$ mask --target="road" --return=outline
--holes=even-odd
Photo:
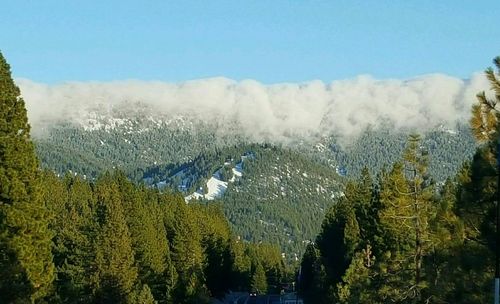
[[[234,292],[236,293],[231,293],[227,295],[223,301],[224,304],[283,304],[288,303],[299,304],[303,304],[302,299],[296,297],[296,294],[292,293],[288,293],[282,296],[277,294],[265,295],[261,295],[253,297],[250,296],[249,293],[241,292]]]
[[[246,296],[240,297],[237,302],[239,304],[280,304],[280,296],[278,295],[261,295],[254,297]]]

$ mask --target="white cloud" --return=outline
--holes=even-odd
[[[150,82],[132,80],[100,83],[96,82],[74,82],[55,85],[45,85],[21,78],[17,81],[27,105],[29,119],[35,128],[46,122],[61,120],[79,121],[97,107],[103,109],[124,107],[126,102],[142,102],[153,107],[157,113],[170,117],[180,115],[208,122],[219,121],[237,121],[243,134],[258,140],[264,139],[281,141],[293,135],[301,135],[335,133],[346,136],[354,136],[369,125],[376,127],[382,123],[391,123],[397,128],[412,128],[421,130],[441,124],[453,125],[458,121],[468,121],[471,104],[475,102],[475,96],[479,91],[488,89],[489,85],[482,73],[473,74],[467,81],[440,74],[427,75],[407,80],[378,80],[365,75],[352,79],[336,81],[329,84],[318,81],[296,84],[292,83],[265,85],[253,80],[246,80],[239,82],[224,78],[201,79],[180,83]]]

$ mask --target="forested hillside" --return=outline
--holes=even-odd
[[[481,92],[473,108],[470,126],[458,125],[453,130],[439,125],[421,136],[408,130],[369,129],[350,142],[332,135],[307,141],[301,138],[286,143],[252,142],[237,133],[217,132],[218,122],[204,124],[181,118],[169,119],[154,115],[139,103],[133,115],[125,109],[111,109],[111,116],[97,114],[85,123],[61,122],[36,131],[37,137],[33,143],[24,102],[11,76],[10,67],[0,53],[0,303],[208,303],[232,290],[280,293],[295,277],[299,292],[308,303],[490,303],[494,261],[497,184],[498,125],[500,113],[495,107],[500,100],[500,80],[492,69],[485,71],[495,93],[493,100]],[[500,71],[500,57],[494,62]]]
[[[56,271],[55,289],[48,302],[112,303],[208,303],[211,296],[222,297],[228,290],[277,289],[281,281],[286,280],[286,271],[279,248],[264,244],[256,245],[238,240],[232,233],[222,211],[216,206],[205,206],[197,204],[186,205],[182,196],[177,194],[161,193],[154,189],[134,185],[121,173],[105,174],[92,184],[77,177],[67,176],[61,180],[49,172],[43,175],[43,199],[54,216],[49,222],[49,228],[54,234],[53,260]]]
[[[226,215],[236,233],[247,240],[255,242],[270,242],[280,246],[290,262],[298,258],[302,253],[306,245],[318,231],[320,222],[318,220],[331,205],[334,198],[342,195],[343,179],[330,168],[299,153],[285,149],[268,146],[252,150],[252,157],[246,159],[243,163],[242,176],[234,183],[230,183],[227,191],[221,200]]]
[[[500,100],[500,78],[492,69],[487,69],[486,74],[495,97],[489,98],[484,92],[478,94],[478,103],[473,106],[470,125],[475,138],[480,144],[471,161],[466,161],[456,175],[448,178],[443,186],[436,184],[430,171],[429,162],[432,158],[419,135],[411,135],[406,142],[406,147],[396,163],[389,168],[378,171],[375,175],[364,169],[360,177],[348,181],[344,195],[328,211],[323,221],[321,230],[313,243],[309,244],[302,259],[299,275],[299,290],[307,303],[485,303],[493,301],[492,283],[495,271],[495,254],[498,238],[496,228],[498,184],[498,126],[500,113],[496,106]],[[493,61],[500,72],[500,56]]]
[[[69,171],[92,178],[97,177],[102,171],[118,168],[137,180],[142,179],[145,171],[154,166],[161,165],[178,164],[192,160],[199,155],[205,153],[213,153],[217,148],[237,143],[233,137],[229,140],[219,137],[202,123],[194,125],[181,119],[166,121],[139,113],[130,113],[125,117],[113,112],[113,116],[109,117],[105,116],[89,126],[84,126],[68,122],[52,125],[35,137],[38,154],[44,167],[62,174]]]
[[[95,112],[84,123],[70,122],[53,122],[41,125],[34,138],[39,156],[44,167],[62,174],[69,171],[90,177],[96,177],[102,170],[119,168],[137,181],[150,175],[147,170],[160,166],[178,165],[192,161],[199,157],[209,158],[220,150],[235,147],[240,150],[253,142],[234,129],[231,133],[217,131],[219,122],[215,121],[211,124],[204,123],[181,116],[172,118],[159,116],[140,103],[123,105],[130,110]],[[298,151],[318,160],[333,168],[341,168],[348,176],[358,176],[364,166],[369,167],[374,172],[392,164],[403,150],[406,139],[411,130],[395,130],[389,126],[377,128],[368,128],[358,137],[348,139],[330,135],[314,139],[297,137],[295,141],[286,144],[269,142],[266,144]],[[449,176],[455,174],[463,161],[471,158],[476,146],[467,124],[458,124],[453,128],[438,126],[424,134],[423,144],[432,156],[429,170],[437,180],[443,181]]]
[[[321,219],[336,197],[342,195],[345,177],[357,177],[365,166],[374,174],[385,167],[389,169],[403,151],[409,130],[391,130],[388,126],[377,129],[367,129],[358,137],[349,142],[334,136],[327,136],[313,140],[300,138],[288,143],[251,143],[236,131],[232,133],[218,131],[216,120],[212,125],[180,117],[169,119],[154,114],[150,109],[138,103],[126,105],[127,109],[96,110],[101,112],[100,116],[95,113],[83,123],[66,123],[49,125],[35,137],[35,142],[43,167],[62,175],[70,172],[92,180],[103,172],[117,168],[125,172],[134,182],[181,192],[185,197],[192,195],[199,197],[208,194],[207,182],[214,182],[222,188],[214,196],[221,204],[234,232],[245,240],[271,242],[280,246],[288,261],[292,262],[304,252],[306,244],[319,232]],[[422,144],[430,154],[429,171],[437,182],[442,184],[447,177],[455,174],[463,161],[471,158],[476,147],[468,126],[458,125],[453,129],[437,127],[425,134]],[[233,177],[232,170],[239,164],[243,175],[230,182]]]
[[[60,177],[51,172],[40,170],[31,139],[24,102],[12,79],[9,66],[0,53],[0,226],[0,303],[210,303],[210,297],[222,297],[229,289],[242,290],[276,291],[287,278],[286,268],[279,249],[273,245],[248,243],[234,237],[222,212],[217,206],[187,205],[181,195],[132,183],[122,172],[104,173],[92,181],[70,174]]]
[[[340,145],[334,137],[325,142],[332,152],[330,157],[337,166],[344,168],[347,175],[353,177],[359,177],[363,168],[369,168],[371,173],[375,174],[383,168],[392,166],[399,158],[404,149],[408,135],[412,133],[412,130],[395,130],[388,127],[376,129],[369,128],[351,143]],[[437,126],[433,129],[423,134],[422,145],[430,155],[429,171],[436,181],[443,182],[450,176],[455,174],[465,160],[469,160],[474,153],[476,145],[468,125],[459,123],[453,128],[446,128],[442,126]]]

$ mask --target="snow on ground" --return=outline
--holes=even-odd
[[[236,180],[236,178],[241,178],[242,176],[242,162],[240,162],[235,165],[235,168],[232,168],[232,171],[233,175],[229,181],[231,182],[235,182]]]
[[[208,180],[207,185],[207,193],[203,195],[198,191],[197,191],[192,194],[185,197],[185,201],[188,202],[193,199],[200,199],[213,200],[222,197],[225,192],[226,191],[228,186],[228,182],[225,182],[217,178],[218,174],[215,174]]]
[[[222,197],[226,191],[228,187],[228,182],[222,181],[220,178],[221,174],[219,169],[213,175],[208,181],[206,185],[207,185],[207,193],[203,195],[203,194],[198,191],[192,194],[185,197],[185,201],[188,202],[192,199],[201,199],[203,198],[209,200],[213,200]],[[233,175],[229,181],[230,182],[235,182],[237,178],[241,178],[243,173],[243,162],[244,156],[242,156],[242,160],[238,163],[235,166],[232,170]]]
[[[185,197],[185,199],[186,203],[193,199],[200,199],[204,197],[203,194],[202,194],[197,191],[192,194]]]
[[[213,200],[217,198],[220,198],[224,194],[227,189],[228,183],[220,180],[213,176],[212,176],[207,183],[208,192],[204,195],[207,200]]]
[[[235,168],[232,169],[233,174],[238,177],[241,177],[242,175],[242,162],[240,162],[235,165]]]

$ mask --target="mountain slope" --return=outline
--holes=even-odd
[[[133,114],[118,111],[111,114],[94,114],[82,123],[58,123],[38,132],[35,138],[38,153],[43,166],[62,174],[70,172],[93,179],[106,170],[120,169],[136,182],[181,191],[188,201],[193,203],[195,199],[210,203],[214,200],[220,203],[236,234],[246,240],[278,243],[289,259],[293,260],[296,254],[301,255],[307,242],[317,234],[323,214],[342,192],[343,176],[357,176],[364,166],[376,171],[397,161],[404,147],[409,130],[395,131],[388,128],[368,129],[357,138],[350,141],[333,136],[313,138],[298,138],[285,144],[253,143],[236,132],[221,132],[219,127],[222,122],[202,123],[193,118],[179,117],[167,119],[144,109]],[[438,127],[424,134],[423,144],[429,151],[431,157],[430,172],[436,180],[441,181],[454,174],[464,160],[470,159],[475,147],[468,128],[459,125],[454,129]]]

